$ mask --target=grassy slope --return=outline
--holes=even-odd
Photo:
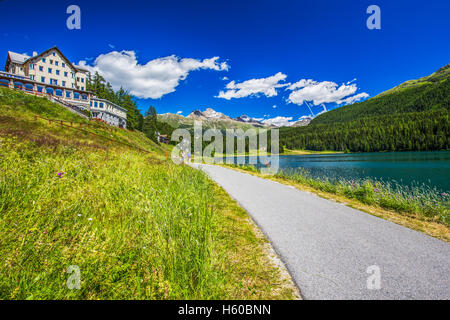
[[[294,289],[270,260],[264,250],[266,240],[257,233],[243,210],[202,173],[185,166],[177,166],[165,159],[165,150],[150,141],[139,133],[116,129],[111,132],[101,128],[85,129],[97,136],[40,119],[34,120],[35,115],[78,122],[86,122],[63,108],[44,99],[13,92],[8,89],[0,89],[0,254],[2,261],[0,268],[0,298],[5,299],[233,299],[287,299],[295,297]],[[69,290],[65,284],[70,275],[65,272],[70,265],[79,265],[81,273],[81,290]],[[142,152],[117,142],[124,142],[148,151]],[[61,179],[57,176],[57,172],[65,172]]]

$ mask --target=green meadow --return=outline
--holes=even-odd
[[[203,173],[182,165],[176,165],[166,158],[167,149],[152,142],[141,133],[109,127],[101,124],[94,125],[61,107],[46,100],[6,89],[0,90],[0,299],[289,299],[296,298],[295,288],[270,259],[266,249],[267,241],[254,227],[246,213]],[[69,266],[77,266],[80,271],[81,289],[68,288],[67,281],[73,275],[67,272]],[[68,127],[47,119],[74,121]]]

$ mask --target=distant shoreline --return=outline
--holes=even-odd
[[[287,150],[286,148],[284,153],[280,153],[278,154],[279,156],[290,155],[305,155],[324,154],[341,154],[345,152],[339,151],[323,151],[301,150]],[[218,154],[214,155],[214,158],[219,158],[232,157],[263,156],[271,156],[275,154],[269,153],[258,153],[254,152],[256,153],[235,154],[231,155],[225,154]]]

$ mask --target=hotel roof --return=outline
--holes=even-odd
[[[86,68],[81,66],[75,65],[76,64],[70,62],[59,49],[55,46],[51,48],[46,50],[39,54],[35,55],[31,57],[25,54],[21,54],[9,51],[8,54],[9,59],[13,62],[16,63],[22,64],[29,60],[34,59],[36,59],[53,50],[56,50],[71,67],[76,70],[84,72],[88,72],[90,71]]]
[[[31,57],[25,54],[21,54],[10,51],[8,51],[8,55],[12,62],[22,64]]]

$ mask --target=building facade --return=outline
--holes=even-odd
[[[107,100],[103,99],[95,98],[96,97],[90,99],[90,110],[94,118],[102,120],[115,126],[122,127],[126,127],[126,114],[127,110]]]
[[[86,109],[92,112],[93,118],[99,119],[111,125],[118,126],[126,128],[126,110],[106,100],[97,98],[90,92],[86,89],[89,74],[88,70],[69,61],[57,47],[53,47],[41,53],[30,56],[9,51],[5,67],[5,72],[0,72],[0,86],[4,86],[25,91],[32,94],[45,96],[53,100],[62,102],[66,105],[70,105],[78,109]]]

